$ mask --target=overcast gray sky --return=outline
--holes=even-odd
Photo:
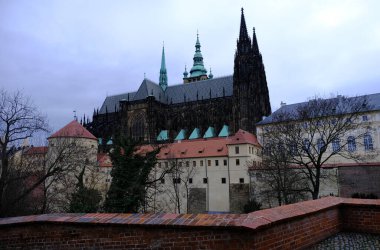
[[[282,101],[289,103],[302,102],[315,95],[343,94],[351,96],[380,92],[380,0],[347,1],[331,0],[326,1],[282,0],[257,1],[215,0],[170,1],[84,0],[0,0],[0,86],[11,91],[18,89],[24,91],[47,116],[53,129],[58,129],[72,120],[74,109],[79,116],[92,115],[93,109],[101,106],[105,96],[137,90],[146,72],[147,78],[158,82],[162,44],[164,40],[169,85],[181,83],[185,63],[191,68],[197,29],[199,33],[206,68],[212,67],[214,77],[233,74],[233,61],[240,21],[240,8],[244,7],[246,20],[250,35],[254,26],[266,69],[272,109],[277,109]]]

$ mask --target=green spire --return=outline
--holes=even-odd
[[[161,66],[160,70],[159,85],[162,89],[164,92],[166,89],[168,84],[167,75],[166,65],[165,61],[165,57],[164,44],[163,46],[162,53]]]
[[[185,66],[185,70],[183,74],[185,79],[186,77],[187,79],[188,74],[186,64]]]
[[[197,38],[195,46],[196,50],[194,55],[193,60],[194,61],[193,66],[190,71],[190,77],[195,77],[203,75],[207,75],[207,70],[204,68],[203,57],[201,53],[200,47],[201,47],[199,40],[199,35],[197,31]]]

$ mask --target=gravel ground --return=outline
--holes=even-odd
[[[323,250],[328,249],[347,249],[351,250],[362,249],[367,250],[378,249],[380,250],[380,235],[369,234],[355,233],[345,232],[341,232],[322,241],[309,249],[315,250],[319,249]]]

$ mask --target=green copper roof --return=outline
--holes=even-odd
[[[164,91],[166,90],[168,83],[167,77],[167,73],[165,59],[165,53],[164,48],[163,46],[162,53],[161,66],[160,70],[159,85],[162,89]]]
[[[209,138],[216,137],[216,133],[214,128],[213,127],[209,127],[205,133],[203,137],[204,138]]]
[[[190,139],[196,139],[201,137],[200,130],[197,128],[195,128],[192,132],[189,138]]]
[[[113,145],[113,140],[111,139],[107,141],[106,145]]]
[[[169,139],[168,134],[168,130],[162,130],[157,137],[157,141],[164,141]]]
[[[102,145],[102,138],[98,138],[98,144],[101,145]]]
[[[224,125],[219,134],[218,137],[228,137],[229,135],[229,126],[225,125]]]
[[[175,140],[182,140],[186,139],[186,131],[183,129],[182,128],[176,137]]]
[[[203,57],[201,53],[200,47],[201,47],[199,40],[199,36],[197,32],[197,38],[195,47],[196,49],[193,59],[194,63],[193,62],[193,66],[190,71],[190,77],[194,77],[202,75],[207,75],[207,71],[204,67],[203,61]]]

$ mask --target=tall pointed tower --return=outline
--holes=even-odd
[[[201,47],[199,39],[199,35],[197,32],[197,38],[195,46],[196,50],[193,59],[193,66],[190,71],[190,76],[188,77],[184,73],[184,83],[188,83],[196,81],[204,80],[208,79],[207,72],[207,71],[204,66],[203,59],[203,57],[200,49]]]
[[[266,76],[261,54],[259,50],[256,35],[254,30],[252,42],[248,34],[244,15],[244,11],[242,7],[241,12],[240,34],[237,43],[237,48],[235,53],[233,81],[233,130],[236,131],[240,129],[255,133],[255,124],[261,120],[263,116],[268,116],[271,112]]]
[[[164,47],[163,45],[162,52],[161,66],[160,70],[159,85],[165,93],[165,91],[168,85],[167,72],[166,68],[165,55]]]

